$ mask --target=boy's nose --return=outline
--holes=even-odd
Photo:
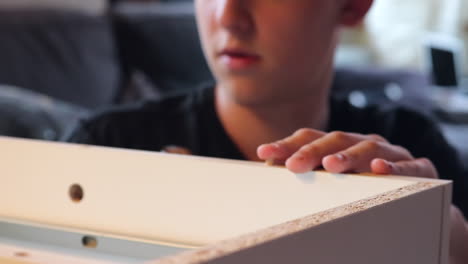
[[[253,0],[219,0],[216,10],[216,19],[220,26],[239,37],[244,37],[251,33],[254,29],[254,23],[249,5],[249,1],[255,1]]]

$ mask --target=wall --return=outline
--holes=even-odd
[[[424,63],[424,53],[422,44],[427,36],[429,32],[433,32],[457,37],[464,40],[466,53],[468,55],[468,13],[461,10],[468,10],[468,0],[382,0],[375,0],[374,6],[366,20],[366,29],[368,36],[368,44],[373,52],[377,62],[389,66],[411,68],[421,68]],[[465,56],[464,65],[464,71],[468,76],[468,56]]]
[[[436,33],[459,38],[464,45],[465,52],[464,61],[464,75],[468,77],[468,12],[462,12],[468,9],[468,0],[376,0],[362,28],[344,30],[338,56],[338,61],[363,63],[383,65],[389,67],[419,69],[424,70],[425,54],[423,44],[429,33]]]

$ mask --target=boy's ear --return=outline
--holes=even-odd
[[[344,0],[344,4],[341,11],[340,24],[346,27],[352,27],[360,23],[363,19],[369,10],[374,0]]]

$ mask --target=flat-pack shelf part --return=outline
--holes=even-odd
[[[311,263],[339,263],[339,259],[354,263],[446,263],[448,244],[447,218],[451,192],[449,181],[390,176],[382,177],[311,172],[303,175],[295,175],[284,168],[270,167],[260,163],[237,161],[91,146],[6,138],[0,138],[1,157],[4,165],[1,169],[0,204],[0,218],[4,219],[3,223],[30,225],[77,234],[102,236],[94,250],[100,252],[112,241],[133,241],[149,249],[135,254],[126,251],[121,257],[131,256],[143,260],[159,259],[154,263],[229,263],[251,261],[258,263]],[[169,257],[163,258],[148,244],[175,249],[167,251]],[[9,239],[18,236],[10,233]],[[114,254],[107,248],[106,254]]]

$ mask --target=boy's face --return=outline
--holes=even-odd
[[[346,0],[196,0],[197,23],[205,54],[209,64],[223,92],[240,104],[253,105],[292,101],[302,97],[314,95],[323,96],[323,91],[314,91],[314,87],[323,82],[324,78],[331,76],[333,56],[335,47],[336,32],[343,14],[343,4]]]

